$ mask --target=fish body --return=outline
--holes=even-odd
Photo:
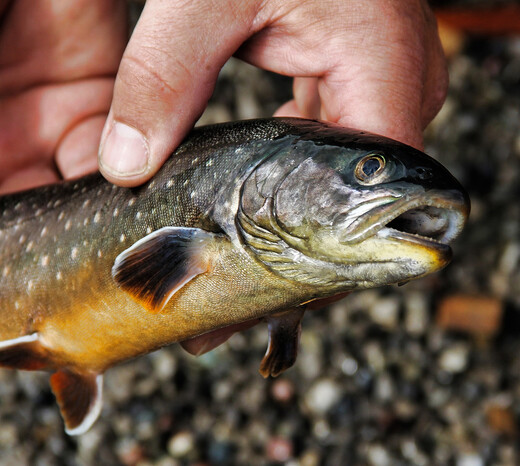
[[[70,434],[85,432],[98,416],[101,404],[102,375],[110,366],[175,342],[182,342],[261,318],[268,319],[270,345],[260,368],[263,375],[276,375],[291,365],[296,357],[300,325],[306,303],[354,290],[410,280],[444,267],[452,257],[448,243],[458,235],[468,215],[469,201],[461,186],[441,165],[419,151],[386,138],[315,121],[294,119],[267,119],[196,128],[152,180],[139,188],[116,187],[96,173],[79,179],[0,197],[0,367],[52,371],[51,383]]]

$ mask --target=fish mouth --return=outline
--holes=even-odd
[[[459,191],[430,191],[421,195],[407,196],[397,199],[388,197],[372,201],[375,206],[348,226],[342,233],[341,242],[345,244],[357,243],[371,237],[387,238],[414,243],[426,247],[436,249],[450,249],[448,245],[460,234],[466,222],[469,212],[469,201],[466,195]]]

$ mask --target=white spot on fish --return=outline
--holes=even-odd
[[[153,189],[155,186],[155,180],[154,180],[150,182],[148,186],[148,189]]]
[[[62,203],[62,201],[60,200],[56,200],[53,205],[54,209],[55,208],[61,205]]]
[[[83,194],[87,192],[87,188],[85,187],[84,186],[81,190],[82,195]]]
[[[65,229],[66,231],[70,230],[71,226],[71,221],[69,220],[68,219],[65,225]]]
[[[75,260],[77,258],[78,254],[78,249],[77,247],[73,247],[71,251],[71,259]]]
[[[19,202],[15,205],[14,210],[20,210],[21,206],[22,208],[22,204],[23,203]]]
[[[83,242],[83,246],[86,247],[87,247],[89,243],[87,242],[89,241],[85,240]]]
[[[34,284],[33,280],[29,280],[27,284],[27,291],[31,292],[34,288]]]
[[[209,167],[213,166],[214,162],[214,160],[213,159],[209,159],[206,163],[206,166]]]
[[[23,244],[26,240],[26,236],[23,234],[22,234],[19,239],[19,244]]]
[[[56,250],[56,255],[57,255],[61,254],[62,250],[59,246]]]
[[[173,180],[169,180],[166,185],[167,188],[171,188],[173,185]]]
[[[147,231],[146,229],[147,234],[150,234],[152,231],[151,227],[147,227]]]
[[[196,195],[196,192],[192,191],[194,192],[191,192],[190,197],[191,198],[193,199]]]
[[[124,242],[126,240],[126,236],[123,234],[121,234],[120,238],[120,242]]]
[[[43,237],[47,234],[48,230],[46,226],[41,230],[40,236]]]
[[[31,251],[34,245],[34,242],[32,241],[30,241],[27,246],[26,249],[26,251],[27,253]]]
[[[117,217],[119,213],[119,209],[116,207],[113,212],[113,217]]]
[[[59,270],[56,274],[56,278],[57,280],[61,280],[63,277],[61,270],[60,272]]]
[[[15,301],[14,305],[16,310],[20,309],[20,305],[18,301]]]
[[[60,221],[64,218],[65,214],[63,211],[61,211],[57,218],[58,221]]]
[[[49,257],[50,256],[46,255],[41,258],[41,264],[43,267],[47,267],[49,263]]]
[[[189,180],[187,179],[183,182],[183,186],[186,187],[189,182]]]
[[[90,199],[86,199],[83,203],[82,207],[85,208],[89,206],[91,201]]]
[[[98,250],[97,255],[100,259],[103,255],[102,251],[100,250]]]
[[[135,201],[135,199],[130,199],[129,203],[128,201],[128,206],[130,207],[134,205]]]
[[[95,213],[93,221],[95,222],[93,223],[99,223],[100,219],[101,219],[101,215],[99,211]]]
[[[195,157],[191,162],[192,167],[193,166],[198,163],[199,159],[199,157]]]
[[[89,223],[89,218],[85,218],[83,222],[83,226],[87,226]]]
[[[40,216],[44,213],[44,209],[38,208],[35,213],[36,218],[37,217]]]
[[[10,271],[10,267],[8,266],[4,266],[2,271],[2,275],[3,277],[7,277],[8,276]]]
[[[136,219],[139,220],[140,220],[142,215],[140,211],[138,211],[135,216]]]

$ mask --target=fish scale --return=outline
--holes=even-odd
[[[265,376],[278,374],[295,363],[302,318],[305,308],[357,289],[403,282],[445,267],[451,256],[449,244],[461,230],[469,212],[469,201],[462,187],[441,165],[419,151],[389,139],[320,122],[296,119],[265,119],[196,128],[151,181],[138,188],[116,187],[97,174],[75,180],[0,197],[0,367],[52,371],[51,383],[64,419],[67,432],[74,435],[84,433],[100,415],[103,373],[113,365],[178,341],[192,353],[203,353],[224,341],[234,332],[266,319],[270,342],[259,371]],[[403,231],[387,226],[381,212],[389,218],[393,207],[401,210],[404,200],[414,202]],[[437,234],[435,241],[421,235],[421,230]]]

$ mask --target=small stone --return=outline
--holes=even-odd
[[[484,462],[483,460],[480,456],[475,453],[466,453],[462,454],[458,457],[456,462],[456,466],[484,466]]]
[[[469,354],[469,350],[468,346],[461,343],[462,344],[456,344],[444,350],[441,354],[439,358],[439,368],[449,373],[458,373],[462,372],[466,369],[468,362]]]
[[[493,401],[487,406],[486,413],[487,422],[492,429],[497,433],[511,436],[515,436],[517,432],[517,425],[514,414],[512,411],[510,404],[502,403],[499,401]]]
[[[273,383],[271,387],[271,393],[274,399],[281,403],[286,403],[290,402],[294,395],[295,389],[293,383],[287,379],[276,379]]]
[[[376,444],[374,445],[370,445],[367,452],[367,459],[369,464],[373,466],[389,466],[391,463],[391,458],[387,450],[381,445]]]
[[[164,381],[168,381],[174,376],[177,369],[177,361],[171,351],[165,350],[158,351],[150,355],[154,370],[154,375],[156,375],[159,380]]]
[[[144,451],[142,447],[135,440],[131,439],[123,439],[116,445],[116,452],[119,459],[123,465],[129,466],[133,466],[139,463],[144,459]]]
[[[320,456],[318,452],[314,450],[308,450],[304,452],[303,453],[299,458],[300,466],[319,466],[320,462]]]
[[[429,321],[428,304],[428,300],[424,294],[416,291],[411,291],[405,295],[405,328],[407,332],[413,336],[422,336],[427,330]]]
[[[378,377],[375,380],[374,394],[377,399],[383,402],[392,400],[395,394],[395,389],[393,381],[391,377],[387,373],[383,373]]]
[[[315,383],[307,392],[304,401],[306,407],[313,413],[317,415],[322,415],[328,412],[336,403],[340,397],[340,389],[336,382],[330,379],[322,379]]]
[[[272,461],[281,462],[285,462],[289,460],[293,454],[293,446],[292,442],[288,439],[283,437],[272,437],[268,442],[266,448],[266,454],[268,459]]]
[[[372,341],[367,343],[364,348],[365,356],[369,365],[375,373],[381,373],[385,368],[387,363],[385,354],[382,349],[380,343],[376,341]]]
[[[369,313],[374,323],[391,330],[395,329],[398,323],[400,302],[398,296],[387,297],[378,299],[370,309]]]
[[[185,457],[193,451],[195,441],[193,436],[191,432],[187,431],[180,431],[172,436],[169,441],[167,447],[169,453],[172,457],[176,458],[180,458]]]
[[[453,295],[443,299],[440,304],[437,310],[437,325],[446,330],[456,330],[479,336],[488,337],[492,337],[498,332],[503,311],[503,306],[501,301],[495,298],[484,296]]]

